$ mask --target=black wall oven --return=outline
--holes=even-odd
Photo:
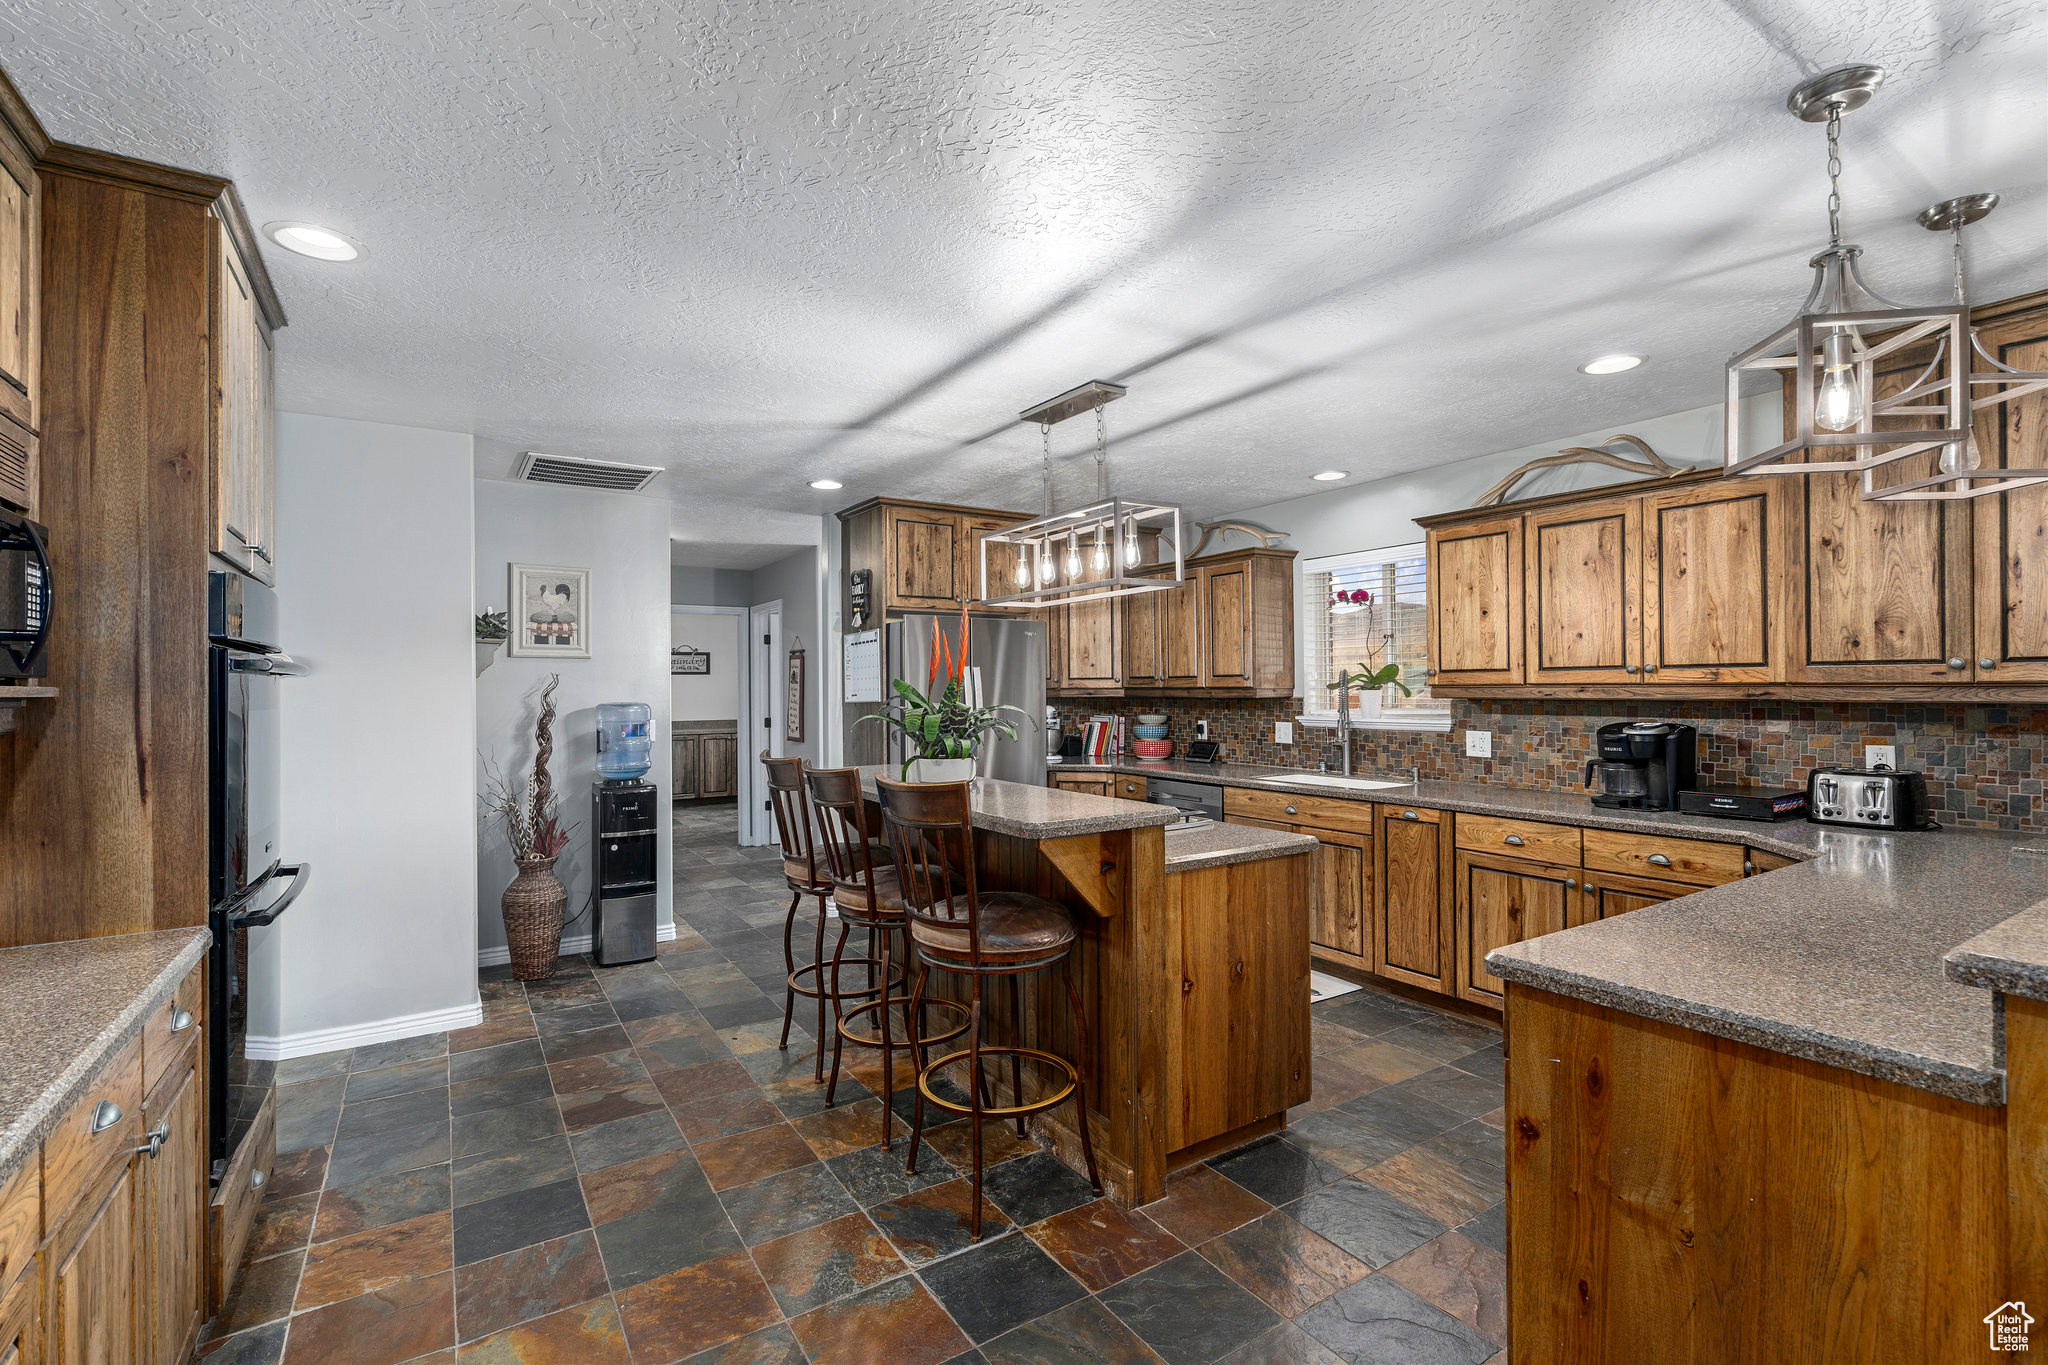
[[[216,1081],[210,1096],[211,1156],[217,1178],[273,1087],[275,1064],[247,1059],[249,934],[274,923],[303,890],[310,872],[306,863],[285,864],[279,849],[280,782],[278,688],[307,670],[276,646],[275,595],[260,583],[234,572],[214,571],[209,574],[208,675],[209,679],[210,871],[210,1066]]]

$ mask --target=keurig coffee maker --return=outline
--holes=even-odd
[[[1680,793],[1696,786],[1697,728],[1689,724],[1656,721],[1652,722],[1616,722],[1601,726],[1597,733],[1597,758],[1587,761],[1584,780],[1596,808],[1676,810]]]

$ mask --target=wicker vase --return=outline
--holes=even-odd
[[[513,973],[519,981],[543,980],[553,974],[559,953],[567,900],[566,890],[552,872],[554,857],[533,857],[515,860],[520,873],[501,896],[501,910]]]

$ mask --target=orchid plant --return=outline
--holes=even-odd
[[[1394,633],[1389,631],[1377,636],[1377,643],[1367,649],[1367,658],[1353,665],[1350,685],[1362,690],[1392,685],[1399,688],[1404,696],[1413,696],[1413,691],[1401,678],[1401,667],[1398,662],[1384,659],[1393,647]],[[1333,591],[1330,601],[1331,614],[1345,614],[1362,610],[1367,612],[1367,632],[1370,639],[1376,613],[1375,599],[1369,589],[1359,588]],[[1333,681],[1328,684],[1329,690],[1336,691],[1340,683]]]
[[[1029,719],[1024,709],[1009,705],[977,706],[969,703],[966,677],[971,620],[963,604],[961,615],[961,646],[956,658],[942,631],[935,631],[925,687],[922,691],[903,679],[892,680],[895,695],[880,712],[863,718],[894,728],[908,738],[912,752],[905,757],[900,776],[907,779],[911,763],[918,758],[933,760],[974,758],[989,733],[998,733],[1009,739],[1017,738],[1017,724],[1000,719],[1004,711]]]

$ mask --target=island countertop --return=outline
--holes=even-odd
[[[2023,850],[2048,847],[2040,836],[1952,830],[1880,834],[1793,821],[1768,824],[1665,813],[1595,809],[1583,794],[1428,780],[1363,791],[1298,780],[1313,774],[1253,765],[1123,762],[1091,768],[1343,800],[1424,807],[1738,844],[1801,860],[1799,864],[1500,949],[1487,956],[1488,970],[1506,980],[1984,1105],[2003,1103],[2004,1079],[1990,987],[2048,996],[2048,856]]]
[[[1177,821],[1181,814],[1171,807],[978,777],[970,786],[971,817],[974,828],[1031,840],[1049,840],[1152,826],[1162,827]],[[895,778],[896,765],[872,765],[859,768],[863,789],[872,796],[877,775]]]
[[[27,1161],[35,1161],[39,1143],[83,1090],[84,1086],[171,994],[204,953],[212,937],[206,928],[198,927],[74,940],[0,950],[0,999],[8,1002],[4,1018],[0,1018],[0,1185]]]
[[[1312,852],[1319,844],[1314,836],[1269,828],[1218,823],[1191,826],[1179,824],[1168,827],[1165,839],[1165,868],[1170,874]]]

